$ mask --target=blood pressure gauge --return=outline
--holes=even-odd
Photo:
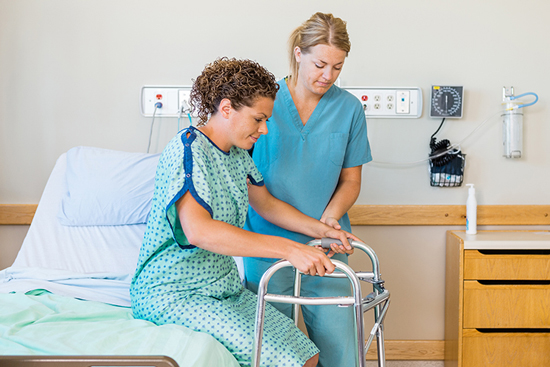
[[[431,90],[430,107],[430,117],[437,118],[462,118],[463,100],[463,86],[442,86],[434,85]]]

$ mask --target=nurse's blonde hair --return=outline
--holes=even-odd
[[[346,26],[346,22],[339,18],[335,17],[331,14],[318,12],[293,31],[289,39],[290,63],[289,79],[296,85],[297,78],[292,76],[298,76],[299,65],[294,56],[294,48],[299,47],[302,53],[307,54],[312,47],[321,44],[332,46],[346,52],[346,57],[351,49],[351,44]]]

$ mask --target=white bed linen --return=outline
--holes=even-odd
[[[66,189],[64,177],[66,165],[66,154],[64,153],[58,160],[47,183],[27,235],[17,256],[12,266],[17,268],[24,267],[40,267],[73,271],[77,273],[102,272],[127,274],[133,272],[137,263],[137,258],[145,229],[145,224],[117,226],[64,226],[59,223],[57,217],[62,197]]]
[[[31,225],[20,250],[12,266],[0,272],[0,293],[7,293],[15,291],[24,292],[36,289],[45,289],[56,294],[124,306],[130,306],[129,286],[136,264],[146,224],[108,226],[64,226],[59,223],[57,216],[66,187],[65,179],[66,163],[66,152],[58,159],[46,185]],[[242,278],[243,270],[242,258],[235,258]]]
[[[47,183],[31,225],[20,250],[12,266],[0,272],[0,292],[7,293],[14,291],[26,291],[39,288],[63,295],[126,306],[130,305],[129,290],[130,276],[134,271],[146,224],[118,226],[88,226],[84,227],[64,226],[58,222],[57,215],[62,196],[66,190],[64,177],[66,165],[66,153],[58,159]],[[110,291],[115,291],[111,296],[100,288],[108,283]]]

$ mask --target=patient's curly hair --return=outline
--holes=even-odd
[[[197,113],[199,120],[198,126],[205,125],[208,120],[209,116],[217,112],[221,100],[225,98],[229,99],[233,108],[238,110],[244,106],[251,107],[257,97],[267,97],[274,100],[279,87],[273,74],[256,62],[249,60],[240,60],[232,58],[222,57],[207,65],[199,77],[194,81],[190,95],[190,103],[193,111]]]

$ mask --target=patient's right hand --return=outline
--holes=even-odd
[[[327,255],[321,250],[315,247],[296,243],[296,246],[291,250],[286,258],[294,267],[303,273],[309,275],[318,275],[323,276],[327,273],[330,274],[335,270],[335,266]]]

